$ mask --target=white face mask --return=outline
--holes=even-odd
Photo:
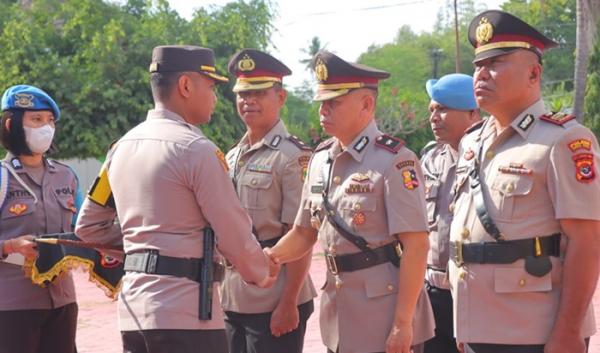
[[[24,129],[26,142],[30,150],[35,153],[45,153],[49,149],[52,142],[55,130],[52,126],[47,124],[43,126],[38,128],[34,128],[23,126]]]

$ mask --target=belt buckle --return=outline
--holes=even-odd
[[[339,273],[335,259],[335,254],[334,254],[327,252],[325,255],[326,263],[329,270],[334,276],[337,276]]]
[[[462,267],[464,263],[463,252],[462,241],[458,240],[454,242],[456,249],[456,253],[454,257],[454,261],[457,267]]]
[[[144,267],[145,273],[151,274],[155,274],[156,272],[158,260],[159,253],[158,250],[153,249],[148,251],[144,253],[143,260]]]

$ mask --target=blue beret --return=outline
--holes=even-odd
[[[473,78],[468,75],[455,73],[444,76],[438,80],[436,79],[427,80],[426,87],[427,92],[431,99],[444,106],[452,109],[468,111],[476,109],[477,105],[475,99],[473,85]]]
[[[47,93],[36,87],[28,85],[17,85],[9,88],[3,94],[1,102],[1,107],[2,111],[12,109],[35,110],[49,110],[53,112],[55,120],[57,122],[60,118],[60,110],[56,103]]]

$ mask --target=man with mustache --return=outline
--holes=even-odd
[[[476,16],[469,26],[469,40],[475,48],[474,92],[478,106],[492,115],[484,123],[470,130],[461,142],[456,172],[454,214],[451,229],[449,276],[455,305],[454,310],[456,340],[464,344],[465,352],[485,353],[489,352],[584,353],[588,339],[596,330],[591,302],[599,274],[600,229],[600,183],[596,169],[600,161],[598,142],[595,136],[571,116],[563,113],[551,113],[546,110],[541,94],[543,52],[557,44],[514,15],[492,9]]]
[[[296,137],[289,134],[279,115],[288,95],[282,85],[283,77],[291,74],[291,70],[281,62],[267,53],[254,49],[243,49],[236,53],[229,62],[228,71],[237,78],[233,90],[236,94],[237,111],[247,130],[245,135],[227,154],[229,173],[242,204],[252,219],[254,234],[263,248],[273,246],[291,227],[298,209],[304,178],[312,150]],[[311,259],[310,251],[304,257],[283,267],[274,286],[270,288],[248,286],[235,268],[228,267],[222,286],[222,303],[226,316],[225,321],[230,353],[302,353],[306,323],[314,309],[312,298],[316,296],[316,292],[307,274]]]
[[[431,100],[429,106],[430,116],[429,120],[436,141],[429,144],[427,152],[422,152],[421,163],[425,180],[425,194],[427,205],[430,247],[425,278],[425,283],[432,306],[436,323],[436,336],[425,343],[425,353],[451,353],[458,352],[454,338],[452,320],[452,300],[446,271],[449,258],[449,237],[452,214],[450,206],[459,143],[466,129],[480,121],[479,110],[475,101],[473,90],[473,77],[456,73],[427,81],[426,90]]]
[[[286,263],[304,256],[318,239],[325,254],[328,270],[321,303],[320,322],[322,338],[329,352],[350,353],[384,352],[389,353],[408,353],[433,336],[433,319],[429,302],[423,286],[428,246],[426,215],[422,173],[417,156],[403,145],[403,141],[384,134],[378,129],[374,119],[379,81],[390,77],[387,72],[358,64],[350,63],[327,51],[321,51],[314,57],[313,68],[319,83],[315,101],[320,102],[321,124],[326,134],[334,137],[318,146],[311,160],[299,210],[293,228],[270,251],[275,262]]]

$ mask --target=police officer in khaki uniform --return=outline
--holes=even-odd
[[[423,286],[428,244],[423,178],[417,157],[403,145],[402,141],[379,132],[374,119],[378,82],[390,76],[387,72],[348,62],[329,52],[323,51],[316,55],[313,65],[319,84],[315,100],[320,102],[321,124],[325,132],[334,137],[319,145],[311,160],[299,210],[293,229],[269,251],[275,262],[288,262],[301,257],[311,250],[317,237],[325,253],[328,268],[327,279],[321,301],[320,325],[323,341],[330,352],[351,353],[405,353],[433,336],[433,318],[429,301]]]
[[[492,9],[475,17],[469,28],[469,38],[475,49],[474,91],[478,105],[492,115],[483,125],[473,129],[462,139],[456,171],[457,198],[451,230],[450,281],[453,294],[456,337],[468,352],[510,352],[581,353],[586,351],[585,338],[596,332],[591,302],[598,276],[598,255],[600,247],[600,179],[597,175],[600,151],[596,137],[570,115],[548,113],[541,98],[542,52],[557,45],[514,15]]]
[[[237,110],[248,131],[237,144],[226,155],[230,173],[242,205],[251,217],[254,233],[262,247],[273,246],[291,227],[298,209],[304,178],[312,150],[296,137],[289,134],[279,115],[287,96],[282,84],[282,77],[292,74],[289,68],[269,54],[253,49],[245,49],[236,53],[231,59],[228,66],[229,72],[238,78],[233,90],[236,94]],[[302,353],[306,323],[314,309],[312,298],[316,296],[316,292],[307,274],[312,254],[307,253],[302,259],[284,266],[273,287],[266,289],[246,285],[234,267],[228,268],[222,285],[222,305],[225,311],[226,330],[231,353]]]
[[[26,258],[32,260],[38,255],[36,243],[32,240],[37,235],[72,231],[72,223],[75,212],[75,197],[78,187],[76,176],[70,168],[45,156],[53,141],[56,124],[60,118],[60,110],[52,98],[39,88],[27,85],[17,85],[6,90],[2,98],[2,117],[0,130],[2,145],[9,151],[0,166],[0,353],[16,353],[75,352],[75,336],[78,310],[72,277],[68,272],[43,288],[32,283],[31,279],[25,276],[23,266]]]
[[[149,111],[146,120],[131,130],[112,147],[99,178],[90,191],[79,218],[76,230],[79,238],[113,244],[123,243],[125,254],[125,274],[119,301],[119,323],[125,352],[227,352],[223,316],[217,294],[218,282],[211,283],[206,294],[199,291],[204,279],[198,272],[217,265],[203,261],[213,254],[210,229],[214,229],[219,252],[231,262],[245,281],[265,286],[274,281],[269,275],[268,262],[252,233],[250,219],[240,204],[228,176],[224,155],[195,125],[208,123],[216,102],[214,84],[228,80],[215,72],[213,50],[192,46],[161,46],[154,48],[150,70],[155,109]],[[201,317],[204,304],[211,304],[212,299],[212,315]],[[116,214],[121,225],[112,224]],[[215,271],[213,280],[219,281],[219,274]]]
[[[473,77],[463,74],[448,74],[439,79],[427,80],[426,90],[431,100],[429,106],[431,127],[436,140],[425,147],[426,152],[422,151],[421,163],[425,180],[425,190],[429,227],[430,250],[429,250],[425,283],[434,313],[436,325],[436,336],[425,343],[425,353],[457,353],[452,324],[452,300],[446,270],[449,258],[449,237],[452,214],[450,207],[452,196],[452,188],[455,178],[455,170],[459,143],[467,128],[480,121],[479,112],[473,93]]]

